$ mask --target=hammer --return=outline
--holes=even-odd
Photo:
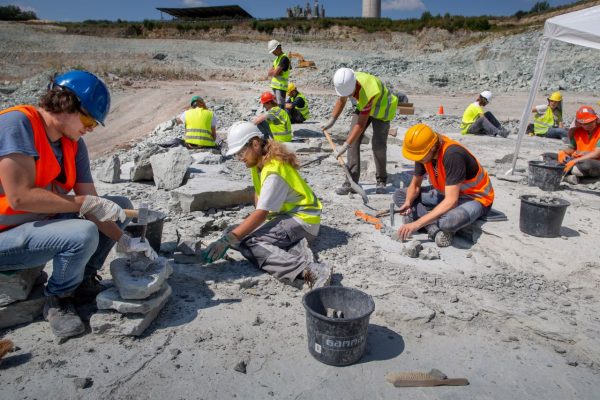
[[[141,242],[144,242],[147,228],[148,220],[148,216],[149,212],[147,203],[140,203],[140,204],[137,210],[133,209],[124,209],[127,218],[137,218],[137,225],[142,226]]]

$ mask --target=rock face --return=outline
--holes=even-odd
[[[155,184],[157,188],[171,190],[179,187],[182,183],[188,168],[192,162],[192,158],[186,148],[180,147],[170,149],[166,154],[155,155],[150,158]]]
[[[115,287],[109,289],[102,292],[97,295],[96,301],[98,309],[103,310],[111,309],[123,313],[147,314],[153,312],[163,304],[165,299],[171,295],[172,291],[171,287],[165,282],[160,290],[149,297],[141,300],[127,300],[120,297],[118,289]]]
[[[161,257],[158,261],[151,264],[144,270],[131,263],[129,259],[119,258],[112,261],[110,265],[110,271],[121,298],[126,299],[145,299],[161,289],[164,283],[173,271],[171,264],[165,259]]]
[[[214,178],[196,178],[191,180],[185,185],[170,192],[170,207],[175,210],[179,210],[182,212],[203,211],[212,208],[225,208],[236,205],[252,203],[254,195],[254,189],[246,183]]]
[[[0,307],[0,329],[7,328],[32,321],[41,315],[46,298],[44,294],[43,284],[40,283],[33,288],[27,299],[9,304],[9,305]]]
[[[119,156],[115,154],[107,159],[104,163],[98,170],[96,174],[98,179],[103,182],[110,183],[115,183],[120,181],[121,170],[121,166]]]
[[[5,306],[14,302],[27,299],[36,281],[42,272],[44,265],[28,269],[15,271],[0,272],[0,306]]]

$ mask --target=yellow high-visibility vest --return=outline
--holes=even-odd
[[[197,146],[212,147],[216,146],[215,140],[212,136],[212,125],[213,112],[207,109],[201,108],[194,108],[185,112],[185,133],[184,142]]]
[[[287,91],[289,76],[291,66],[290,64],[287,71],[282,71],[280,76],[272,76],[271,87],[272,89]],[[283,53],[274,60],[273,65],[273,69],[277,69],[283,57],[287,57],[287,54]]]
[[[304,100],[304,107],[300,108],[301,107],[296,107],[296,109],[300,112],[304,119],[304,120],[308,120],[310,117],[309,109],[308,106],[308,102],[305,96],[297,91],[297,96],[295,97],[290,97],[290,102],[294,102],[296,98],[300,98]]]
[[[283,110],[277,106],[273,106],[267,113],[274,118],[267,118],[268,123],[272,134],[275,140],[279,142],[288,142],[292,141],[292,130],[291,121],[287,112]]]
[[[545,135],[549,129],[553,127],[557,127],[560,122],[562,118],[558,118],[555,122],[555,116],[552,109],[548,107],[543,115],[535,114],[534,117],[534,131],[535,135]]]
[[[465,135],[472,124],[478,119],[480,115],[484,114],[484,110],[479,104],[475,103],[471,103],[465,110],[462,117],[461,130],[461,134]]]
[[[389,92],[385,85],[383,85],[380,79],[367,73],[359,72],[355,72],[355,76],[361,87],[359,93],[359,97],[356,107],[360,112],[371,100],[372,106],[370,116],[375,119],[383,121],[391,121],[396,115],[398,103],[398,97]]]

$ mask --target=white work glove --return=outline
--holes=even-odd
[[[335,159],[339,158],[342,155],[348,150],[349,146],[349,144],[345,142],[342,145],[337,147],[336,151],[334,151],[333,155]]]
[[[117,252],[124,253],[130,253],[139,252],[143,253],[149,260],[155,261],[158,257],[158,256],[147,240],[141,243],[141,238],[137,237],[133,238],[124,233],[119,240],[117,244]]]
[[[235,246],[239,244],[239,241],[232,232],[228,232],[216,241],[211,243],[204,251],[203,254],[204,262],[211,263],[220,259],[224,257],[226,252],[231,246]]]
[[[100,221],[118,221],[124,222],[126,218],[125,211],[118,205],[112,201],[98,196],[86,195],[80,209],[80,217],[84,217],[88,213]]]
[[[328,130],[332,128],[336,122],[338,118],[332,117],[325,123],[322,123],[320,126],[321,130]]]

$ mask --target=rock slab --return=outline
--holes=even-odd
[[[254,197],[254,191],[253,187],[244,182],[233,181],[215,178],[197,178],[189,180],[187,184],[170,192],[171,197],[169,204],[173,211],[189,212],[196,211],[203,211],[212,208],[225,208],[236,205],[251,203]]]
[[[108,183],[116,183],[120,181],[121,169],[121,165],[120,161],[119,156],[115,154],[108,158],[97,171],[97,177],[100,181]]]
[[[188,168],[192,162],[192,158],[186,148],[182,147],[175,147],[177,148],[172,148],[166,153],[150,157],[150,161],[154,177],[154,181],[157,188],[161,189],[170,190],[177,188],[182,184]]]
[[[160,290],[146,299],[138,300],[129,300],[121,298],[118,289],[114,287],[99,293],[96,298],[97,306],[99,310],[114,310],[123,313],[146,314],[153,312],[156,308],[161,307],[165,299],[171,295],[172,291],[171,287],[165,282]]]
[[[145,299],[160,290],[167,279],[173,271],[172,267],[169,261],[164,258],[160,257],[157,261],[150,264],[146,270],[144,270],[131,263],[129,259],[125,258],[119,258],[112,261],[110,265],[110,269],[114,283],[118,290],[121,298],[130,300]]]
[[[150,162],[150,157],[157,154],[161,153],[162,151],[158,146],[154,145],[147,148],[143,151],[134,156],[134,165],[131,171],[130,177],[132,181],[147,181],[153,179],[153,173],[152,166]]]
[[[38,284],[31,291],[27,299],[9,304],[9,305],[0,307],[0,329],[8,328],[17,325],[30,322],[39,317],[42,313],[46,298],[44,294],[44,289],[43,284]]]
[[[0,306],[5,306],[14,302],[27,299],[36,281],[41,274],[44,267],[44,265],[36,267],[22,270],[0,272]]]

